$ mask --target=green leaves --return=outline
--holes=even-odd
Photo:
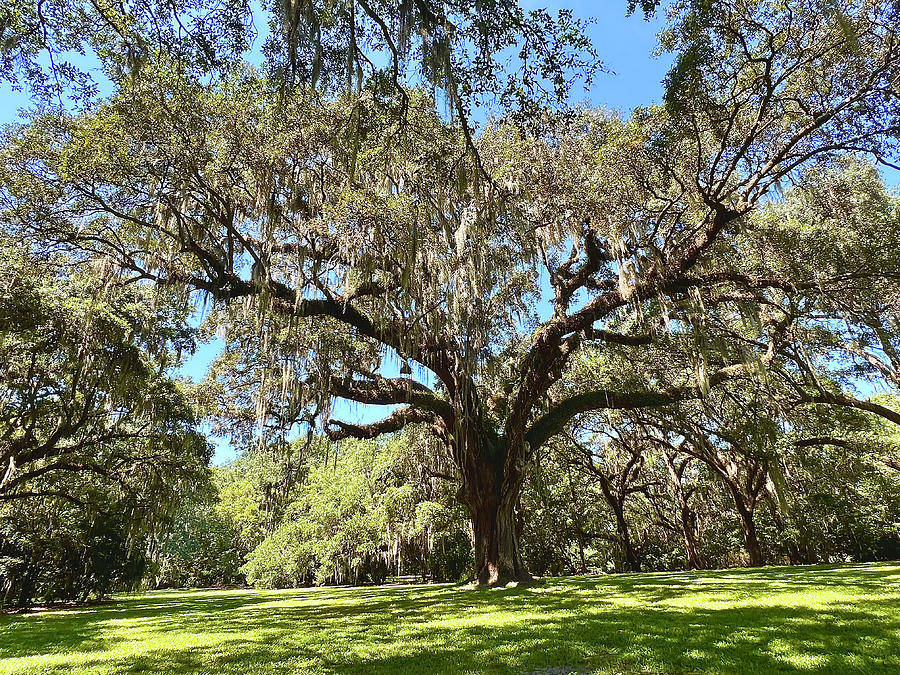
[[[439,556],[433,568],[428,560],[444,540],[453,541],[463,526],[459,509],[449,504],[450,492],[421,471],[430,467],[423,463],[422,449],[411,436],[401,436],[388,441],[344,441],[333,450],[338,454],[332,462],[319,451],[308,455],[305,474],[282,499],[282,504],[266,504],[266,509],[280,511],[283,515],[269,527],[264,538],[248,554],[242,570],[250,584],[263,587],[286,587],[316,583],[351,583],[382,582],[388,573],[397,574],[399,570],[425,572],[429,569],[433,575],[460,574],[440,566],[456,564]],[[258,480],[258,450],[220,471],[239,482]],[[233,514],[234,494],[223,489],[219,496],[219,508]],[[247,520],[234,520],[238,526]]]
[[[92,481],[116,481],[132,495],[146,489],[168,491],[171,483],[190,478],[208,458],[208,446],[195,432],[196,418],[181,387],[163,374],[178,363],[172,350],[192,347],[190,332],[181,323],[184,314],[168,303],[167,291],[153,292],[145,288],[115,289],[103,275],[103,265],[84,264],[78,272],[67,272],[71,261],[60,255],[51,262],[36,259],[5,241],[0,253],[0,361],[5,375],[0,395],[0,460],[10,469],[3,474],[0,492],[7,499],[14,499],[18,493],[60,489],[76,500],[84,486],[66,476],[90,476]]]

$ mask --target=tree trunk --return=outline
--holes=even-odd
[[[579,574],[588,574],[588,569],[586,564],[585,551],[585,538],[583,532],[579,531],[577,534],[577,538],[580,568],[579,570]]]
[[[683,472],[686,464],[681,465],[681,473],[675,463],[675,456],[665,451],[664,456],[679,515],[685,548],[687,568],[696,570],[705,569],[706,562],[698,550],[698,532],[696,515],[690,505],[682,481]]]
[[[765,561],[762,549],[758,539],[752,511],[736,499],[736,504],[739,517],[744,535],[745,546],[749,557],[749,565],[752,567],[760,567],[764,565]]]
[[[516,508],[525,478],[519,470],[508,470],[506,463],[506,449],[500,444],[481,443],[474,454],[465,457],[462,463],[463,493],[471,515],[474,533],[475,567],[475,581],[480,586],[498,586],[512,583],[528,583],[534,580],[523,563],[519,547]]]
[[[694,570],[701,570],[706,568],[706,564],[705,560],[698,550],[697,535],[696,517],[692,510],[685,508],[681,510],[681,517],[686,556],[687,568]]]
[[[26,607],[30,605],[33,598],[36,579],[38,571],[37,566],[31,566],[30,561],[25,566],[26,572],[20,588],[18,603],[18,607]]]
[[[508,500],[500,500],[498,504],[484,503],[472,514],[475,537],[475,578],[478,586],[487,586],[504,585],[511,582],[528,582],[532,580],[521,559],[517,535],[514,509]]]
[[[624,514],[624,507],[614,509],[616,519],[618,534],[621,545],[625,563],[626,571],[633,572],[641,572],[641,567],[640,559],[633,545],[630,534],[630,529]]]
[[[749,555],[751,567],[760,567],[764,565],[765,561],[762,549],[757,538],[755,525],[751,518],[748,524],[745,525],[745,544]]]
[[[761,546],[758,540],[753,514],[756,501],[754,496],[745,496],[740,487],[735,481],[731,480],[725,472],[716,467],[723,479],[725,485],[733,500],[743,532],[745,545],[749,558],[749,566],[754,567],[761,567],[766,563]]]
[[[611,480],[601,471],[594,470],[594,474],[597,478],[603,494],[615,517],[616,522],[617,534],[625,564],[625,571],[640,572],[640,561],[632,543],[628,523],[625,517],[624,500],[625,500],[624,485],[621,492],[614,491]]]

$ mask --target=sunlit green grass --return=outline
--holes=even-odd
[[[289,673],[351,672],[356,673],[513,673],[726,672],[759,673],[791,671],[900,673],[900,565],[871,565],[814,567],[552,579],[540,588],[476,591],[449,585],[257,591],[253,590],[164,592],[128,597],[100,607],[0,617],[0,673]]]

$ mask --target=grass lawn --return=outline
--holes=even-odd
[[[122,597],[100,607],[0,617],[0,673],[338,673],[521,673],[720,672],[762,673],[785,671],[900,673],[900,564],[834,566],[550,579],[541,588],[476,591],[449,585],[306,589],[275,591],[248,590],[164,592]]]

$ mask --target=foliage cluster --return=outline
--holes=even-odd
[[[0,359],[3,381],[0,404],[0,604],[86,599],[91,593],[103,597],[111,589],[137,585],[143,575],[145,562],[165,529],[181,494],[203,478],[211,454],[185,387],[166,374],[179,360],[178,352],[193,345],[180,305],[165,293],[144,287],[111,288],[102,265],[77,266],[65,256],[34,257],[27,247],[4,239],[0,248]]]
[[[154,585],[197,586],[244,581],[257,586],[278,588],[314,584],[382,583],[389,577],[413,574],[432,581],[457,581],[471,576],[471,543],[465,514],[451,494],[452,483],[420,469],[422,448],[402,437],[386,441],[348,441],[336,446],[324,439],[314,438],[285,446],[251,450],[231,464],[215,469],[216,490],[202,502],[186,501],[178,512],[174,532],[162,543],[158,576],[151,580]]]

